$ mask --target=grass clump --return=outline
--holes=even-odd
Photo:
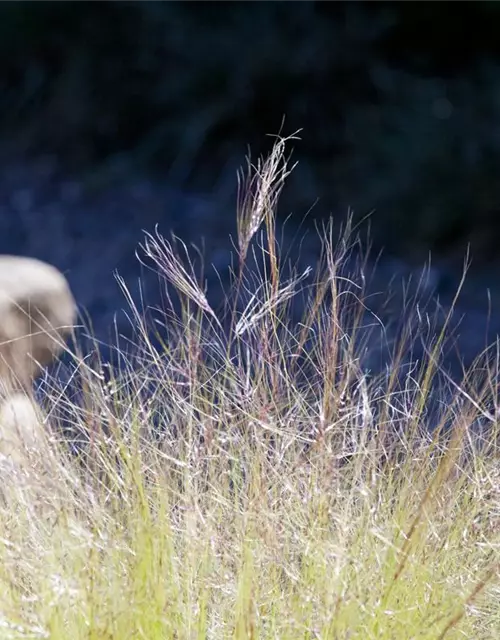
[[[75,454],[53,436],[50,456],[32,452],[30,465],[5,467],[0,510],[0,634],[2,638],[100,639],[261,638],[388,639],[495,638],[500,636],[498,561],[500,507],[496,397],[498,349],[487,350],[458,384],[439,372],[444,339],[412,324],[386,352],[392,354],[388,366],[378,375],[365,371],[369,313],[363,297],[364,278],[346,278],[342,269],[354,247],[349,226],[335,243],[331,226],[323,228],[324,249],[315,275],[288,264],[276,239],[275,205],[288,171],[284,140],[278,138],[270,158],[250,168],[239,199],[236,267],[225,314],[211,308],[185,246],[156,234],[146,235],[143,253],[175,291],[180,304],[176,305],[169,296],[153,337],[144,317],[131,305],[137,336],[134,353],[120,353],[120,371],[107,375],[75,355],[70,388],[78,390],[77,401],[54,380],[45,397],[55,435],[60,418],[71,424],[81,437]],[[409,341],[428,341],[419,362],[408,362]],[[299,323],[293,320],[297,297],[305,310]]]

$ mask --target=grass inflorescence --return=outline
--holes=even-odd
[[[342,267],[354,244],[349,224],[335,241],[332,224],[322,228],[323,250],[316,269],[297,270],[284,257],[275,232],[275,204],[289,170],[284,140],[278,138],[270,158],[249,168],[239,200],[234,285],[223,315],[211,307],[182,242],[147,234],[142,251],[177,295],[180,305],[165,308],[155,336],[130,299],[137,339],[133,353],[121,354],[119,371],[105,375],[76,354],[70,385],[79,391],[73,396],[54,379],[44,401],[52,424],[50,452],[26,451],[28,464],[6,466],[0,508],[0,638],[107,639],[256,638],[358,640],[472,638],[476,640],[500,638],[499,585],[500,506],[497,408],[498,348],[486,350],[459,383],[441,373],[440,358],[446,334],[433,335],[428,320],[400,329],[398,342],[387,346],[390,361],[380,373],[366,371],[368,301],[363,299],[364,277],[346,277]],[[64,438],[56,438],[58,420],[69,423],[80,440],[71,452]],[[417,362],[409,360],[413,341],[426,343]],[[298,296],[305,311],[296,322],[292,306]]]

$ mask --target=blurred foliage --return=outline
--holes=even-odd
[[[2,138],[10,153],[56,153],[70,171],[83,171],[111,158],[126,158],[137,167],[160,171],[181,186],[211,188],[229,163],[240,164],[249,144],[254,155],[266,151],[271,142],[264,134],[279,132],[285,115],[284,134],[303,129],[295,154],[300,163],[285,194],[284,207],[302,213],[319,197],[318,212],[343,212],[351,205],[360,217],[373,209],[372,225],[375,242],[420,258],[429,248],[449,253],[471,239],[484,255],[494,254],[500,235],[500,181],[496,180],[500,157],[500,42],[497,36],[500,15],[498,2],[448,3],[192,2],[3,2],[0,6],[0,98]]]

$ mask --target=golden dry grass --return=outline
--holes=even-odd
[[[397,346],[388,374],[370,378],[358,363],[363,343],[354,338],[362,322],[362,291],[341,278],[340,267],[349,244],[346,232],[335,245],[330,227],[324,230],[324,255],[313,283],[304,272],[285,277],[274,232],[274,210],[282,179],[287,173],[283,140],[278,140],[270,159],[252,168],[238,220],[240,261],[234,285],[246,302],[230,310],[230,332],[210,305],[185,253],[181,261],[174,245],[158,235],[147,236],[144,249],[181,298],[181,313],[169,316],[154,344],[138,311],[134,316],[139,336],[135,356],[108,380],[75,355],[73,384],[83,392],[79,402],[68,400],[55,379],[45,401],[53,416],[64,413],[82,437],[80,455],[68,454],[65,442],[52,442],[50,460],[33,453],[30,465],[5,468],[0,515],[0,638],[103,639],[257,638],[363,640],[467,638],[481,640],[500,638],[499,585],[500,504],[495,350],[486,352],[459,386],[448,382],[446,408],[442,413],[425,413],[435,381],[444,334],[428,346],[427,360],[414,369],[403,369]],[[310,297],[304,319],[297,325],[288,320],[287,306],[301,288]],[[247,270],[244,260],[260,246],[261,269]],[[346,311],[349,295],[357,303]]]

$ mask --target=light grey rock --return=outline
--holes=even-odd
[[[5,458],[17,464],[22,464],[31,451],[39,453],[47,451],[48,439],[42,425],[42,419],[39,408],[25,393],[12,393],[0,403],[0,457]]]
[[[62,352],[65,342],[72,330],[76,317],[76,305],[68,284],[62,273],[54,267],[46,263],[35,259],[8,255],[0,255],[0,386],[0,395],[4,396],[12,391],[22,390],[29,391],[34,377],[58,355]]]

